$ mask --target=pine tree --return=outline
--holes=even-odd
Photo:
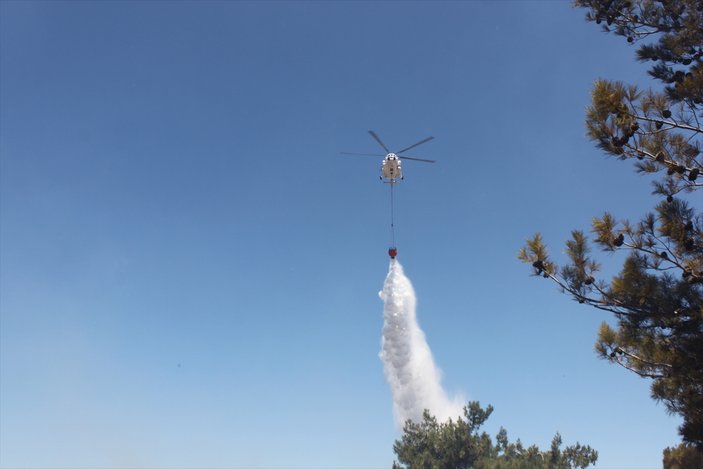
[[[703,452],[698,451],[694,446],[683,443],[676,447],[665,449],[663,453],[663,469],[682,469],[699,468],[703,467]]]
[[[654,194],[659,200],[653,210],[636,223],[622,220],[607,212],[592,221],[593,243],[605,251],[625,251],[626,258],[619,274],[609,279],[598,279],[599,263],[591,256],[591,241],[582,231],[573,231],[565,246],[569,261],[561,267],[551,260],[539,233],[530,239],[520,252],[520,259],[532,265],[534,273],[554,281],[578,302],[613,314],[618,326],[601,325],[596,344],[598,356],[650,380],[652,397],[665,403],[668,411],[684,417],[679,430],[683,440],[703,451],[703,217],[700,213],[703,163],[701,153],[703,110],[703,0],[576,0],[575,5],[587,9],[586,20],[601,24],[603,28],[637,45],[637,60],[652,63],[649,73],[661,90],[642,90],[616,81],[598,80],[594,86],[586,118],[588,135],[606,155],[631,161],[637,171],[654,175]]]
[[[401,439],[396,441],[393,447],[399,462],[394,462],[393,469],[411,468],[444,469],[563,469],[584,468],[596,463],[599,454],[590,447],[577,443],[562,449],[562,437],[556,434],[548,451],[542,451],[534,445],[525,448],[519,439],[513,443],[509,442],[507,431],[502,427],[496,437],[495,445],[488,433],[478,431],[492,413],[493,407],[482,408],[478,402],[473,401],[464,406],[464,418],[441,423],[425,409],[421,423],[406,421]]]

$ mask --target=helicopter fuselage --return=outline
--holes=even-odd
[[[403,178],[401,166],[401,161],[395,153],[388,153],[384,159],[382,163],[381,174],[381,179],[388,183],[392,184],[397,182],[397,180],[402,180]]]

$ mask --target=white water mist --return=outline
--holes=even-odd
[[[383,289],[379,294],[384,303],[384,321],[382,341],[382,349],[379,355],[383,363],[385,375],[391,389],[396,425],[399,429],[408,418],[416,422],[420,422],[425,408],[440,421],[444,421],[451,417],[455,420],[462,415],[463,400],[460,396],[450,399],[441,385],[441,371],[436,367],[424,333],[419,327],[416,317],[416,296],[410,280],[405,276],[402,266],[396,259],[392,259]]]

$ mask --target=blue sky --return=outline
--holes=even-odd
[[[517,251],[534,232],[541,231],[558,261],[571,229],[589,230],[590,220],[607,209],[619,218],[636,219],[656,203],[647,178],[637,175],[627,164],[603,157],[585,136],[584,115],[593,81],[601,77],[648,85],[645,65],[634,62],[634,48],[583,20],[583,12],[562,1],[440,2],[5,2],[0,3],[0,456],[1,467],[318,468],[389,468],[395,438],[391,397],[378,356],[383,318],[378,294],[388,269],[389,216],[388,187],[378,181],[380,160],[340,156],[339,151],[378,152],[366,130],[373,129],[394,149],[433,135],[436,139],[408,153],[439,161],[436,165],[408,162],[396,195],[396,236],[400,259],[418,294],[418,317],[449,391],[497,408],[485,427],[493,435],[504,425],[511,437],[546,448],[557,430],[568,444],[580,441],[600,451],[599,468],[660,468],[662,448],[676,444],[678,420],[649,398],[648,382],[598,359],[593,351],[598,324],[609,316],[571,301],[517,260]],[[603,254],[604,271],[612,273],[620,258]]]

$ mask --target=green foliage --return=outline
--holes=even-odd
[[[592,94],[592,103],[587,112],[587,127],[589,135],[605,153],[624,159],[635,158],[638,171],[652,173],[663,171],[669,176],[656,187],[658,193],[670,197],[682,190],[690,190],[703,184],[696,182],[701,173],[700,146],[701,128],[700,119],[703,106],[703,4],[698,0],[658,1],[644,0],[575,0],[575,5],[587,9],[586,19],[603,25],[603,29],[627,38],[628,42],[638,44],[637,59],[644,62],[654,62],[649,72],[652,77],[665,85],[662,92],[639,90],[634,86],[615,81],[599,80],[595,83]],[[656,42],[648,44],[644,41],[655,38]]]
[[[479,429],[494,410],[490,405],[485,410],[475,400],[464,407],[464,419],[440,423],[426,409],[421,423],[415,423],[409,420],[405,423],[402,438],[394,443],[394,450],[400,463],[394,462],[393,469],[411,468],[444,469],[560,469],[585,468],[597,461],[598,453],[588,446],[578,444],[561,449],[562,441],[561,436],[557,433],[552,442],[550,450],[543,452],[536,446],[524,447],[519,439],[514,443],[509,442],[507,432],[503,427],[496,436],[495,444],[486,432],[479,433]]]
[[[663,1],[643,0],[575,0],[576,5],[587,9],[587,20],[602,24],[605,29],[638,44],[637,58],[642,61],[654,61],[649,74],[664,86],[663,91],[644,90],[615,81],[599,80],[595,83],[586,117],[588,136],[609,156],[632,161],[637,171],[655,174],[654,194],[662,197],[653,210],[636,223],[625,220],[619,221],[608,212],[592,220],[592,241],[582,231],[573,231],[566,245],[567,262],[561,267],[549,259],[547,248],[538,233],[518,253],[521,260],[532,265],[534,272],[552,280],[576,301],[613,314],[618,326],[602,323],[595,348],[600,357],[652,381],[651,390],[653,399],[664,402],[668,411],[683,416],[680,432],[684,440],[703,448],[703,217],[682,198],[682,194],[699,192],[701,187],[703,127],[703,2],[696,0]],[[625,252],[625,258],[620,273],[609,279],[598,279],[599,264],[591,257],[589,242],[608,252]]]
[[[605,153],[623,160],[631,159],[639,172],[665,174],[665,178],[657,184],[655,192],[669,198],[682,191],[689,192],[703,185],[699,180],[701,173],[701,127],[699,119],[700,106],[683,102],[677,103],[669,101],[665,94],[652,91],[641,92],[636,87],[599,79],[594,85],[591,104],[588,109],[586,123],[588,134]]]
[[[656,62],[649,71],[652,77],[664,83],[667,98],[674,102],[686,102],[696,105],[703,104],[701,97],[703,85],[703,68],[700,61],[703,56],[703,4],[698,0],[655,1],[647,0],[576,0],[574,5],[588,9],[586,19],[602,25],[603,30],[626,38],[629,43],[638,43],[651,38],[657,38],[657,42],[640,44],[637,50],[637,59],[643,62]]]
[[[465,419],[460,419],[455,422],[451,420],[441,423],[425,409],[423,416],[423,422],[417,423],[410,420],[405,422],[401,439],[395,443],[393,448],[400,462],[411,468],[445,468],[469,469],[477,459],[488,452],[491,446],[490,437],[485,433],[479,434],[478,429],[488,418],[494,409],[490,406],[483,410],[477,402],[470,402],[464,409]]]
[[[674,448],[666,448],[663,453],[663,469],[680,469],[703,468],[703,453],[694,446],[687,444],[681,444]]]
[[[556,273],[556,265],[550,261],[547,250],[542,241],[541,235],[538,232],[534,237],[528,240],[526,246],[521,249],[518,255],[519,259],[532,265],[534,269],[534,275],[541,275],[547,278]]]

